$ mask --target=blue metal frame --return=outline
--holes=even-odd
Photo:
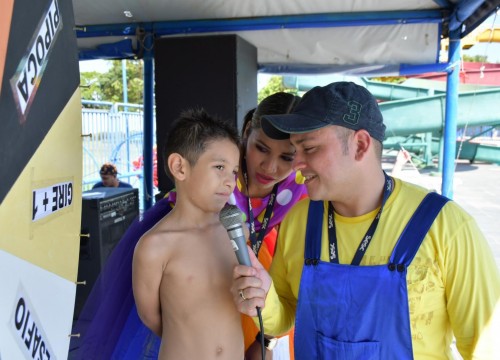
[[[442,195],[453,198],[453,176],[455,169],[456,139],[457,130],[458,98],[459,73],[460,69],[460,35],[458,31],[450,32],[449,47],[449,61],[452,65],[447,76],[445,121],[443,139],[444,137],[443,158],[442,189],[441,190]]]
[[[170,21],[142,23],[129,23],[98,25],[84,25],[76,27],[76,36],[80,38],[110,36],[126,36],[135,35],[138,28],[142,28],[147,32],[153,32],[156,36],[182,34],[191,34],[213,32],[246,31],[303,28],[317,28],[351,26],[391,25],[421,23],[442,23],[446,18],[441,10],[421,10],[419,11],[392,11],[347,13],[313,14],[282,16],[273,16],[249,18]]]
[[[455,7],[450,17],[450,25],[449,23],[450,33],[453,31],[457,31],[460,33],[459,37],[465,35],[471,31],[468,29],[462,29],[462,25],[470,16],[474,14],[479,7],[486,1],[482,0],[461,0]]]
[[[153,116],[154,108],[153,96],[154,92],[153,69],[154,54],[153,53],[153,33],[146,33],[143,46],[144,50],[144,55],[143,59],[144,63],[144,143],[144,211],[153,206],[153,157],[154,133],[154,120]]]
[[[360,76],[381,76],[385,74],[390,75],[402,75],[400,76],[419,74],[430,72],[447,72],[449,67],[449,63],[442,63],[420,64],[416,65],[412,64],[402,64],[398,65],[394,64],[384,65],[356,65],[352,66],[330,65],[332,66],[325,65],[295,64],[263,64],[259,64],[259,73],[301,75],[341,73],[345,75]]]
[[[446,0],[434,0],[434,4],[435,2],[439,7],[444,8],[452,8],[453,6],[453,5],[450,1]]]

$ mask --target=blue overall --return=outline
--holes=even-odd
[[[448,199],[435,193],[429,193],[419,206],[401,235],[392,253],[388,264],[373,266],[359,266],[331,263],[320,260],[323,213],[324,203],[320,201],[310,201],[306,233],[305,262],[302,273],[297,309],[295,336],[295,356],[296,360],[323,359],[340,359],[344,360],[357,359],[413,359],[411,332],[409,314],[406,275],[407,269],[435,218]]]

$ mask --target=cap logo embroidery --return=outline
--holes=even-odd
[[[361,112],[362,106],[359,102],[354,101],[350,100],[347,104],[349,108],[349,113],[344,114],[343,118],[344,122],[354,125],[358,124],[359,117]]]

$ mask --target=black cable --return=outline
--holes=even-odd
[[[265,360],[266,355],[266,351],[264,333],[263,321],[260,307],[256,307],[258,317],[259,321],[260,331],[260,338],[261,350],[261,354],[262,360]]]

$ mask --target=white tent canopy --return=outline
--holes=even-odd
[[[151,0],[139,1],[117,0],[73,0],[76,27],[81,59],[102,58],[129,58],[141,56],[144,45],[144,37],[150,34],[154,36],[191,36],[221,34],[237,34],[258,48],[258,62],[260,71],[275,73],[370,73],[377,72],[390,73],[421,72],[421,65],[438,67],[441,38],[456,30],[461,38],[479,24],[498,7],[498,1],[418,0],[407,1],[385,0],[330,1],[250,0]]]

